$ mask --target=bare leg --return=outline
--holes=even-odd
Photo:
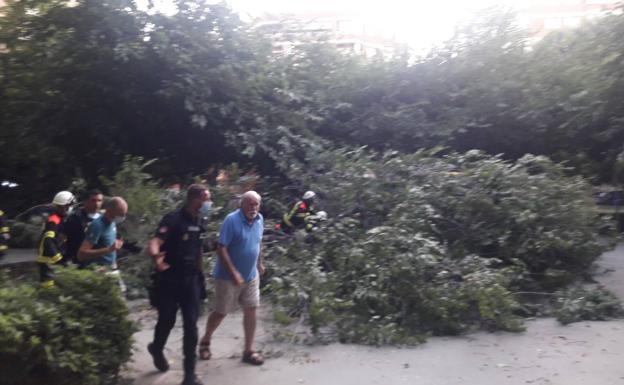
[[[211,339],[214,332],[220,324],[226,315],[213,311],[210,315],[207,321],[205,333],[201,340],[201,343],[209,343]]]
[[[256,307],[248,307],[243,309],[243,323],[244,329],[245,343],[244,352],[250,352],[252,351],[255,332],[256,326]]]

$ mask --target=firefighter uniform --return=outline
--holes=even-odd
[[[41,287],[49,287],[54,286],[54,273],[53,265],[63,262],[63,247],[66,240],[63,231],[63,219],[67,214],[74,201],[74,195],[68,191],[61,191],[54,196],[52,203],[54,210],[47,218],[39,244],[38,253],[36,261],[39,268]]]
[[[301,200],[294,205],[291,210],[287,212],[283,215],[280,228],[287,233],[292,233],[295,229],[304,228],[308,231],[312,230],[313,224],[308,221],[309,217],[314,214],[314,210],[310,203],[305,200]]]
[[[2,258],[5,254],[8,249],[9,229],[6,218],[3,211],[0,209],[0,258]]]
[[[38,253],[36,261],[39,268],[40,280],[42,287],[50,287],[54,285],[54,272],[53,265],[57,264],[63,260],[63,247],[65,239],[62,232],[63,225],[61,215],[55,212],[48,216],[39,244]]]

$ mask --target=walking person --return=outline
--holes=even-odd
[[[117,262],[117,252],[123,247],[123,240],[118,238],[117,225],[121,224],[125,219],[128,209],[128,205],[124,199],[120,197],[113,197],[107,204],[104,214],[93,220],[87,228],[85,238],[79,248],[77,255],[77,259],[81,267],[85,267],[91,264],[96,264],[102,266],[106,271],[106,273],[116,278],[122,293],[125,293],[126,288],[121,276]]]
[[[186,201],[183,207],[164,216],[161,221],[153,238],[149,241],[148,252],[153,258],[158,275],[156,282],[155,300],[158,313],[158,318],[154,333],[154,340],[148,346],[148,351],[152,356],[155,367],[164,373],[170,367],[163,351],[171,330],[175,324],[177,309],[181,308],[183,323],[184,379],[181,385],[202,385],[201,381],[196,375],[195,370],[197,357],[196,348],[198,340],[197,318],[199,314],[200,298],[203,287],[203,277],[201,265],[202,249],[202,235],[205,231],[203,224],[210,211],[211,206],[210,193],[207,187],[201,184],[193,184],[187,190]]]
[[[208,319],[205,334],[201,341],[199,349],[201,359],[206,360],[211,358],[210,344],[213,334],[224,318],[239,305],[243,308],[244,346],[242,361],[254,365],[263,365],[264,357],[253,349],[253,345],[256,326],[256,311],[259,305],[259,279],[265,270],[261,253],[261,244],[263,232],[263,216],[259,213],[261,202],[261,196],[254,191],[248,191],[242,195],[241,207],[227,216],[220,229],[218,251],[218,259],[214,270],[215,284],[215,295],[214,308]]]

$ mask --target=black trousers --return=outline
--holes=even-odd
[[[155,328],[153,345],[156,350],[161,351],[163,350],[171,330],[175,324],[177,311],[179,307],[182,313],[183,323],[183,340],[184,368],[185,374],[194,374],[197,357],[198,332],[197,323],[199,313],[200,299],[200,284],[197,273],[177,278],[164,277],[159,280],[156,289],[158,316],[158,320]]]

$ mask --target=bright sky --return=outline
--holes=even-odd
[[[369,31],[388,37],[393,37],[400,41],[406,42],[416,49],[425,49],[443,41],[451,36],[454,26],[459,22],[468,18],[474,12],[494,5],[511,7],[522,0],[382,0],[232,0],[226,0],[245,19],[262,15],[266,13],[292,13],[333,11],[357,13],[366,24]],[[170,2],[166,0],[154,0],[161,10],[171,10]],[[139,4],[147,0],[138,0]]]

